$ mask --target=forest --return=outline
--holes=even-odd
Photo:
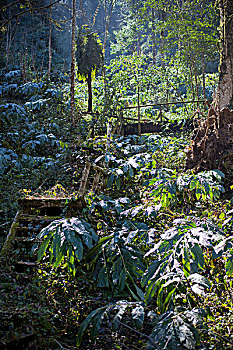
[[[59,350],[229,350],[233,349],[233,0],[0,0],[0,349]]]

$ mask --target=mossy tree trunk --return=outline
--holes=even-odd
[[[220,110],[224,107],[232,105],[233,89],[233,0],[219,0],[220,16],[220,31],[221,35],[220,62],[220,66],[219,68],[220,72],[219,76],[218,97],[218,105]]]
[[[88,112],[92,112],[92,82],[91,71],[90,71],[87,76],[86,81],[87,79],[88,89]]]

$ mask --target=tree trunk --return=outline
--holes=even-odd
[[[107,0],[105,0],[104,3],[104,14],[105,12],[104,19],[104,34],[103,53],[103,57],[104,61],[102,69],[102,73],[104,86],[104,92],[105,104],[107,100],[107,86],[106,75],[105,60],[106,48],[108,32],[110,21],[113,10],[115,4],[115,0],[112,0],[110,4],[109,16],[107,13]]]
[[[91,70],[88,74],[87,78],[86,81],[87,79],[88,89],[88,112],[92,112],[92,87],[91,74]]]
[[[221,34],[220,63],[219,72],[220,70],[219,79],[218,93],[217,100],[220,111],[224,107],[232,105],[233,89],[233,0],[219,0],[220,16],[220,30]]]
[[[75,32],[76,8],[76,0],[73,0],[72,3],[72,32],[71,55],[71,84],[70,88],[71,94],[71,99],[70,103],[71,107],[71,120],[74,127],[75,125],[75,102],[74,98],[75,82]]]
[[[52,23],[51,19],[52,11],[52,7],[50,6],[49,11],[49,53],[48,70],[48,79],[50,80],[51,69],[52,53],[51,43],[52,33]],[[51,5],[52,4],[52,0],[50,0],[50,5]]]
[[[194,130],[191,145],[186,148],[186,169],[192,169],[196,172],[204,170],[221,169],[225,174],[233,168],[233,111],[231,111],[227,108],[224,108],[216,114],[216,112],[213,108],[209,108],[207,119],[202,122],[199,121],[199,127]]]
[[[214,103],[210,106],[206,120],[199,122],[199,127],[194,130],[191,145],[187,147],[186,168],[192,169],[196,171],[218,168],[222,170],[226,175],[233,167],[233,111],[227,107],[232,105],[233,89],[233,0],[219,0],[220,16],[221,44],[219,74],[219,82],[217,94]]]
[[[155,31],[155,11],[153,7],[152,8],[152,51],[153,65],[155,65],[156,61],[156,48]]]
[[[161,65],[164,69],[165,67],[165,58],[164,51],[165,35],[164,30],[161,30],[160,35],[160,44],[161,60]],[[166,15],[165,12],[161,9],[159,13],[159,19],[163,24],[166,19]]]
[[[202,52],[202,79],[203,91],[203,95],[205,101],[206,99],[206,91],[205,76],[205,63],[204,52]]]

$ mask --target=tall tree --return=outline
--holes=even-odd
[[[219,168],[223,170],[226,174],[233,169],[233,112],[227,107],[232,106],[233,90],[233,0],[219,0],[220,18],[220,36],[221,40],[220,53],[219,78],[219,83],[217,97],[212,105],[209,109],[207,118],[194,131],[191,145],[187,151],[187,155],[186,164],[187,168],[191,168],[197,171],[204,169],[210,169]]]
[[[81,29],[78,34],[77,45],[77,58],[78,72],[81,77],[86,79],[88,87],[88,112],[92,112],[92,73],[101,68],[103,64],[103,52],[102,45],[96,34],[87,30],[85,34]]]
[[[50,6],[49,11],[49,54],[48,71],[48,79],[50,79],[51,68],[52,54],[52,48],[51,44],[52,38],[52,6]],[[52,0],[50,0],[50,5],[52,4]]]
[[[74,127],[75,124],[75,101],[74,97],[75,87],[75,44],[76,38],[75,34],[76,30],[75,25],[76,27],[76,0],[72,0],[72,37],[71,42],[72,40],[71,49],[71,84],[70,88],[71,96],[70,104],[71,108],[71,120]]]
[[[232,104],[233,92],[233,0],[219,0],[220,16],[220,31],[221,35],[220,60],[220,72],[219,76],[218,97],[218,104],[220,109],[224,107]]]

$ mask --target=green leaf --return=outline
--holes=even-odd
[[[135,325],[137,329],[141,329],[143,325],[145,313],[144,307],[142,306],[139,306],[135,307],[132,311],[132,318],[133,322]]]
[[[78,348],[81,344],[83,334],[87,327],[91,324],[94,317],[100,315],[98,314],[102,314],[105,311],[106,307],[101,307],[91,312],[85,319],[82,323],[79,330],[76,340],[76,345]]]
[[[198,294],[204,294],[204,288],[209,289],[211,285],[207,278],[197,273],[194,273],[188,277],[188,280],[192,280],[191,281],[194,285],[194,287],[192,287],[192,290]]]
[[[178,287],[174,287],[168,294],[166,297],[165,302],[164,300],[164,304],[163,311],[165,311],[168,307],[172,297],[175,292],[177,288]]]
[[[205,261],[203,252],[199,245],[196,242],[193,247],[192,246],[191,250],[199,266],[203,269],[205,264]]]
[[[194,190],[196,188],[197,182],[196,180],[192,180],[190,184],[190,190]]]
[[[119,290],[122,291],[123,291],[124,287],[125,287],[126,279],[126,272],[124,268],[121,270],[121,272],[119,278],[119,285],[118,283],[119,287]]]
[[[226,263],[226,271],[227,275],[232,275],[233,273],[233,250],[231,250],[231,253],[232,254],[228,255]]]
[[[117,259],[113,264],[112,269],[113,273],[112,274],[112,279],[114,286],[118,282],[120,275],[120,274],[122,270],[122,263],[121,258]]]
[[[111,188],[112,185],[114,180],[114,175],[112,175],[108,178],[107,183],[107,188]]]
[[[102,267],[98,274],[97,281],[97,287],[109,287],[109,280],[107,270],[105,265],[104,267]]]
[[[117,307],[119,310],[115,316],[114,316],[112,324],[113,331],[117,330],[118,326],[119,328],[119,323],[122,319],[123,314],[124,314],[128,307],[128,302],[126,301],[121,301],[117,306]]]
[[[134,172],[132,167],[130,165],[129,168],[129,176],[132,178],[134,176]]]
[[[61,238],[59,230],[59,226],[58,228],[57,226],[56,231],[53,238],[53,251],[52,251],[55,261],[56,261],[60,251],[61,245]]]
[[[144,294],[142,290],[135,284],[135,287],[138,295],[143,302],[144,300]]]
[[[81,261],[83,256],[83,245],[80,237],[76,236],[75,233],[76,232],[69,231],[67,235],[67,240],[72,246],[75,252],[75,255],[78,261]]]
[[[43,257],[46,250],[49,244],[51,237],[51,233],[42,243],[38,251],[38,255],[37,258],[38,262],[41,261],[42,257]]]
[[[120,190],[121,184],[120,177],[117,177],[115,181],[117,189]]]

